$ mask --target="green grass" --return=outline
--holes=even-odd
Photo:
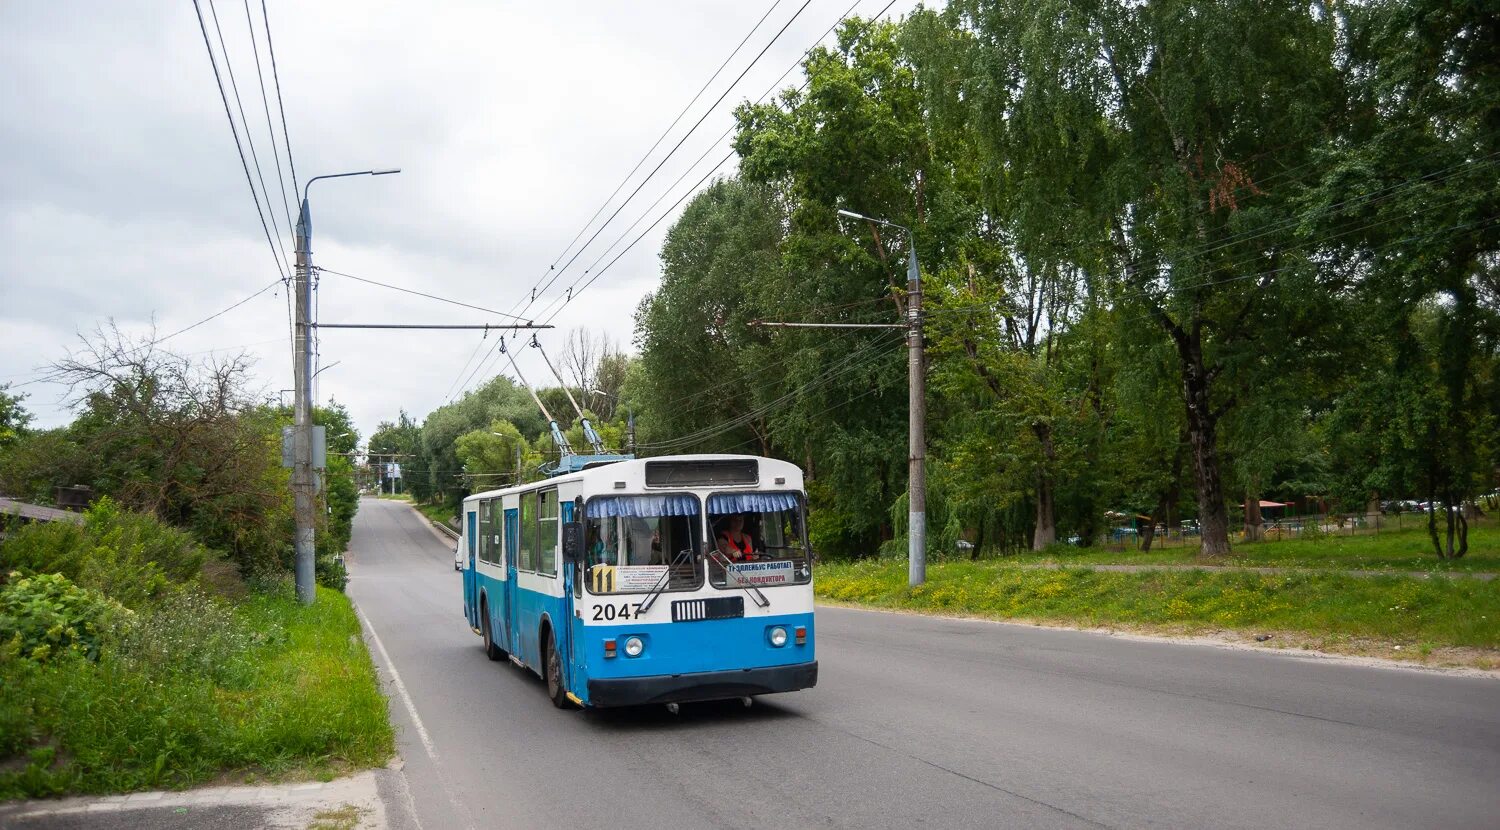
[[[177,669],[170,660],[154,661],[107,656],[96,662],[77,658],[39,664],[20,659],[0,660],[0,759],[0,799],[185,787],[228,777],[327,778],[343,770],[381,764],[393,753],[393,734],[382,695],[349,600],[341,593],[319,588],[316,604],[304,608],[287,596],[253,596],[240,604],[222,606],[234,619],[224,628],[247,634],[246,646],[216,672]]]
[[[1186,633],[1210,631],[1288,632],[1309,637],[1321,648],[1327,639],[1368,639],[1420,647],[1500,648],[1500,583],[1468,579],[1432,579],[1398,576],[1354,577],[1336,573],[1303,572],[1272,575],[1241,571],[1151,571],[1135,573],[1101,572],[1078,568],[1047,570],[1011,567],[993,562],[954,562],[929,565],[927,583],[914,589],[907,586],[906,564],[900,560],[825,565],[818,571],[816,592],[823,598],[878,607],[1011,619],[1046,621],[1083,626],[1135,626]]]
[[[451,527],[449,520],[455,517],[455,513],[445,505],[438,505],[421,503],[414,505],[419,511],[434,522]]]
[[[1425,528],[1410,527],[1367,535],[1346,536],[1330,534],[1315,538],[1299,538],[1234,544],[1231,556],[1215,560],[1198,558],[1196,547],[1153,548],[1148,554],[1132,548],[1079,548],[1058,544],[1045,551],[1006,557],[1002,561],[1018,565],[1033,564],[1085,565],[1116,564],[1272,567],[1354,570],[1500,572],[1500,526],[1485,524],[1472,527],[1469,534],[1470,551],[1464,558],[1454,561],[1439,560],[1434,554]]]

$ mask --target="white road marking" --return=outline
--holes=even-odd
[[[394,687],[413,722],[428,757],[436,764],[439,758],[433,742],[423,723],[394,663],[368,618],[356,607],[356,614],[369,633],[371,638],[387,667],[392,679]]]

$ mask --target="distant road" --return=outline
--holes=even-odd
[[[809,691],[760,699],[747,711],[737,703],[686,705],[675,718],[662,708],[588,713],[555,711],[536,678],[508,664],[488,662],[466,624],[451,552],[406,504],[366,498],[355,521],[350,592],[379,638],[372,648],[384,674],[387,654],[401,680],[401,692],[388,685],[413,804],[423,827],[613,828],[1136,827],[1494,828],[1500,825],[1500,682],[1189,645],[1121,640],[1093,634],[828,608],[818,610],[819,686]]]

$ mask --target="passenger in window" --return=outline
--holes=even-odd
[[[735,561],[744,561],[756,558],[752,537],[744,529],[744,517],[739,514],[732,514],[727,520],[725,528],[719,533],[717,541],[720,553]]]

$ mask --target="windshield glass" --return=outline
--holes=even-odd
[[[700,506],[698,498],[689,494],[603,496],[590,499],[585,507],[585,585],[595,594],[649,592],[666,578],[665,590],[689,590],[701,586],[701,576],[693,554],[701,547]]]
[[[807,550],[802,496],[797,493],[713,493],[706,502],[712,540],[707,544],[710,550],[718,554],[708,568],[710,582],[717,587],[751,585],[760,587],[804,583],[810,579],[810,557]],[[727,579],[725,566],[718,560],[727,561],[733,580]]]

